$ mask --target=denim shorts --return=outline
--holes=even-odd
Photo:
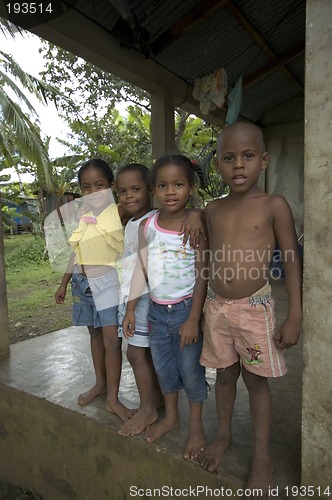
[[[119,289],[119,283],[117,271],[113,269],[105,275],[97,278],[88,278],[80,274],[74,267],[71,284],[73,302],[72,317],[74,326],[92,326],[96,328],[106,326],[118,325],[118,311]]]
[[[201,329],[196,343],[185,345],[181,351],[180,346],[180,336],[179,331],[181,326],[188,318],[192,303],[192,299],[190,298],[175,304],[163,305],[150,301],[149,316],[150,340],[150,345],[153,362],[158,378],[161,389],[164,393],[174,393],[183,387],[190,402],[197,403],[203,402],[207,397],[207,384],[205,376],[205,369],[199,362],[202,346],[203,339]]]
[[[148,323],[149,301],[150,303],[149,295],[145,294],[140,297],[138,302],[135,308],[135,332],[133,336],[128,338],[128,344],[138,347],[150,347],[149,338]],[[123,333],[122,324],[125,314],[128,297],[124,295],[120,294],[119,309],[119,323],[118,336],[123,338]]]

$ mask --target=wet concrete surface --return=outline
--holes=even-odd
[[[84,408],[77,405],[77,396],[94,383],[94,375],[90,352],[89,336],[85,327],[71,327],[11,346],[11,357],[0,364],[0,383],[51,402],[74,412],[80,413],[116,428],[120,428],[121,422],[117,417],[105,411],[105,395],[100,396]],[[288,373],[285,377],[270,381],[273,403],[273,419],[271,443],[275,482],[279,487],[300,485],[301,453],[301,396],[302,374],[302,343],[285,352]],[[242,380],[239,380],[237,397],[233,418],[233,442],[217,470],[245,482],[249,472],[252,443],[251,424],[247,392]],[[182,454],[186,440],[189,414],[187,400],[182,391],[179,398],[181,426],[161,438],[157,443],[177,455]],[[138,406],[139,399],[132,371],[125,357],[126,344],[123,345],[124,359],[120,393],[120,398],[124,404],[133,408]],[[214,396],[215,371],[207,369],[207,378],[211,388],[208,398],[204,405],[203,416],[207,441],[212,439],[217,425]],[[287,297],[283,280],[272,282],[273,293],[276,303],[277,320],[280,324],[287,313]],[[141,434],[132,438],[122,438],[145,440]]]

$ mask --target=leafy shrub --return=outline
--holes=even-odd
[[[45,244],[45,239],[39,236],[35,236],[24,239],[24,244],[16,245],[11,245],[7,249],[5,243],[5,263],[7,269],[12,268],[20,268],[24,267],[27,263],[33,263],[37,264],[44,261],[48,259]],[[24,236],[14,236],[14,238],[18,238],[22,239]],[[22,243],[22,240],[19,241]]]

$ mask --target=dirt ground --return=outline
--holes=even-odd
[[[17,319],[9,318],[9,327],[10,343],[13,344],[49,333],[72,325],[71,318],[71,304],[70,303],[59,306],[54,305],[45,307],[41,310],[32,315],[28,311],[23,320],[19,321]]]

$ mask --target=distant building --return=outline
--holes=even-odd
[[[9,208],[15,209],[15,213],[10,215],[11,225],[11,229],[12,233],[16,234],[26,232],[33,232],[34,226],[34,221],[36,221],[40,213],[38,200],[34,198],[23,198],[19,197],[19,203],[7,201],[3,204]]]

